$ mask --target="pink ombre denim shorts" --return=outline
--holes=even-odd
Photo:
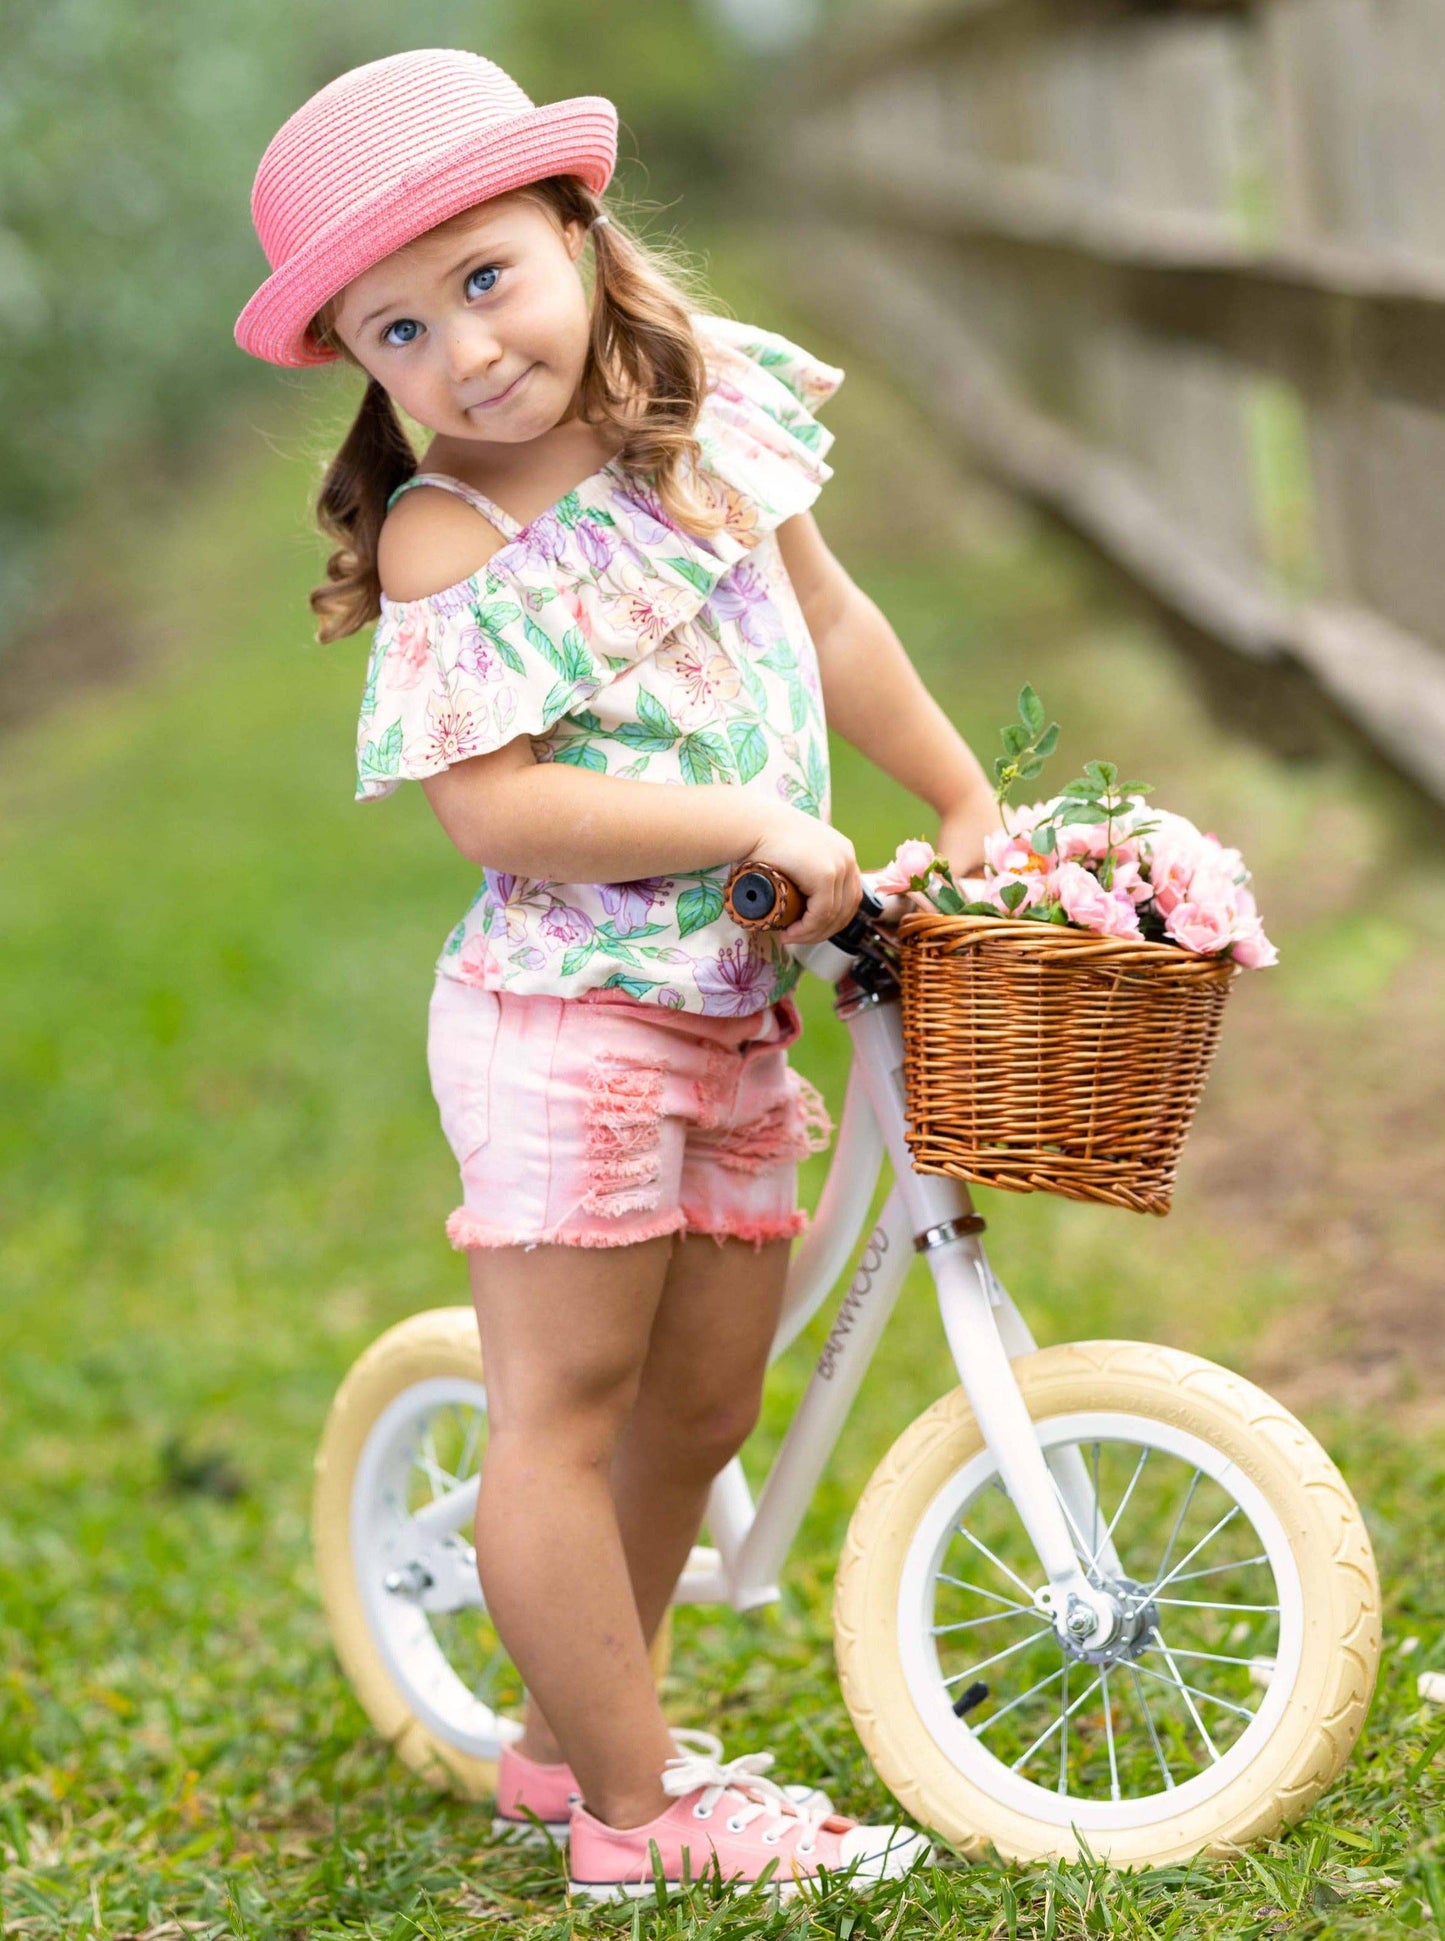
[[[720,1017],[669,1011],[609,992],[599,999],[485,991],[439,975],[429,1012],[428,1064],[442,1125],[462,1172],[463,1202],[448,1218],[446,1232],[457,1249],[559,1242],[587,1246],[621,1245],[681,1230],[761,1243],[801,1232],[808,1220],[796,1200],[796,1162],[827,1145],[832,1129],[821,1096],[787,1061],[786,1050],[802,1030],[791,996],[747,1017]]]

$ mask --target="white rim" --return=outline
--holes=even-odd
[[[1023,1777],[981,1743],[974,1729],[953,1713],[934,1636],[934,1596],[944,1556],[963,1516],[998,1475],[995,1458],[985,1449],[955,1471],[935,1493],[910,1540],[899,1584],[897,1619],[902,1669],[915,1708],[942,1754],[985,1795],[1039,1822],[1081,1830],[1119,1831],[1173,1817],[1219,1794],[1253,1761],[1275,1730],[1295,1685],[1303,1646],[1303,1598],[1299,1574],[1283,1525],[1258,1487],[1220,1452],[1200,1438],[1168,1424],[1122,1412],[1087,1411],[1034,1424],[1045,1451],[1064,1444],[1119,1443],[1169,1453],[1213,1480],[1251,1523],[1273,1574],[1278,1611],[1278,1641],[1265,1695],[1247,1728],[1212,1765],[1168,1789],[1118,1801],[1081,1798]]]
[[[429,1419],[445,1408],[472,1409],[485,1419],[487,1395],[481,1383],[453,1377],[435,1377],[413,1384],[395,1397],[372,1426],[358,1461],[353,1484],[350,1520],[353,1569],[370,1632],[404,1703],[440,1740],[479,1760],[495,1760],[504,1744],[521,1736],[522,1725],[493,1710],[472,1692],[454,1668],[433,1631],[427,1612],[411,1597],[386,1590],[385,1579],[424,1549],[414,1532],[407,1491],[415,1470],[414,1453]],[[479,1621],[485,1621],[484,1608],[476,1607]]]

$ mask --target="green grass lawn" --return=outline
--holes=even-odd
[[[239,423],[211,481],[157,527],[123,519],[94,540],[117,601],[158,650],[142,678],[69,696],[6,744],[0,782],[4,1019],[0,1051],[0,1901],[5,1935],[384,1937],[592,1933],[1195,1937],[1445,1934],[1440,1775],[1445,1719],[1416,1702],[1416,1671],[1445,1661],[1439,1485],[1445,1458],[1421,1293],[1415,1339],[1374,1340],[1369,1303],[1423,1284],[1425,1111],[1442,1040],[1435,964],[1445,928],[1443,872],[1408,793],[1344,748],[1313,765],[1284,764],[1214,723],[1168,650],[1110,597],[1074,551],[966,495],[880,372],[858,365],[827,413],[839,436],[819,522],[987,762],[1024,678],[1065,726],[1057,780],[1097,754],[1157,783],[1160,798],[1245,850],[1282,965],[1240,980],[1170,1219],[980,1192],[993,1259],[1043,1340],[1128,1334],[1170,1342],[1238,1365],[1288,1396],[1345,1471],[1369,1518],[1386,1592],[1386,1657],[1376,1705],[1349,1771],[1291,1835],[1236,1860],[1123,1876],[1097,1869],[945,1866],[864,1906],[830,1895],[772,1916],[700,1894],[694,1907],[573,1914],[558,1865],[492,1849],[487,1811],[436,1796],[387,1756],[340,1678],[317,1601],[307,1535],[309,1467],[330,1394],[367,1341],[408,1312],[466,1300],[465,1267],[441,1233],[456,1183],[427,1085],[423,1033],[432,962],[474,884],[414,789],[379,807],[353,804],[351,741],[366,641],[311,646],[303,595],[319,574],[304,502],[333,412],[307,403],[327,386],[284,388],[271,421]],[[856,1494],[894,1437],[951,1379],[926,1276],[916,1271],[803,1534],[779,1606],[753,1616],[682,1613],[665,1697],[675,1721],[717,1728],[735,1752],[768,1743],[788,1776],[823,1781],[848,1810],[877,1818],[890,1802],[864,1761],[832,1675],[829,1604],[832,1567]],[[922,808],[836,743],[835,816],[874,866],[906,835],[932,832]],[[841,343],[760,298],[721,246],[713,270],[735,306],[848,363]],[[846,1047],[817,989],[799,1062],[838,1105]],[[805,1343],[777,1370],[755,1454],[765,1459],[809,1370]],[[1408,852],[1410,899],[1376,893]]]

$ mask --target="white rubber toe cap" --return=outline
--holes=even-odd
[[[924,1835],[900,1825],[858,1825],[842,1835],[840,1842],[840,1859],[845,1866],[857,1862],[857,1877],[874,1879],[895,1878],[933,1857],[932,1842]]]

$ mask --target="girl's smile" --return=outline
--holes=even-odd
[[[480,401],[470,409],[494,409],[508,401],[516,393],[534,368],[535,364],[527,367],[502,393]]]

